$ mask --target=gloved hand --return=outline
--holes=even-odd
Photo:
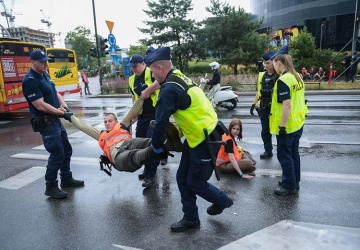
[[[256,104],[252,104],[250,109],[250,113],[253,117],[254,115],[254,113],[253,112],[255,108]]]
[[[279,136],[283,136],[287,135],[286,128],[285,127],[279,126]]]
[[[162,148],[155,149],[153,146],[153,150],[156,155],[158,155],[161,160],[165,160],[169,157],[168,156],[174,157],[174,155],[170,153],[164,144],[160,147]]]
[[[131,124],[128,126],[124,125],[126,124],[120,123],[121,127],[122,128],[126,130],[130,133]]]
[[[64,112],[63,118],[66,120],[69,120],[67,121],[72,122],[71,120],[71,116],[74,114],[71,112]]]
[[[62,107],[67,111],[65,112],[70,112],[70,109],[67,107]]]

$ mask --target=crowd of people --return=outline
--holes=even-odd
[[[59,118],[64,118],[98,141],[99,147],[103,150],[102,161],[120,171],[134,172],[144,166],[142,187],[147,188],[153,187],[157,168],[162,161],[165,165],[172,151],[181,152],[181,157],[177,171],[176,180],[181,198],[183,217],[169,227],[172,232],[184,232],[190,228],[200,228],[200,218],[197,203],[197,196],[204,199],[211,204],[206,211],[211,216],[217,215],[233,205],[234,201],[224,192],[208,181],[215,170],[224,174],[231,173],[237,175],[239,179],[253,179],[256,172],[256,161],[249,151],[241,146],[243,125],[240,119],[233,118],[227,129],[218,118],[215,110],[203,91],[184,74],[173,66],[169,47],[161,47],[157,49],[149,48],[145,56],[133,55],[129,64],[134,74],[129,80],[134,106],[126,120],[119,121],[114,113],[104,114],[105,131],[98,131],[78,120],[69,109],[61,96],[56,91],[54,83],[50,79],[46,70],[48,58],[42,50],[33,51],[30,56],[32,67],[23,80],[23,91],[33,117],[32,122],[33,131],[41,134],[46,150],[50,153],[45,178],[46,185],[45,195],[58,199],[64,198],[68,195],[64,188],[74,188],[84,186],[84,181],[73,178],[70,168],[72,149],[65,130]],[[300,179],[300,165],[299,142],[308,110],[306,104],[304,94],[305,90],[303,80],[294,68],[291,57],[287,53],[288,47],[284,46],[276,52],[272,51],[265,53],[262,57],[266,71],[259,73],[258,90],[250,110],[252,116],[257,109],[261,124],[261,135],[264,145],[264,151],[259,158],[265,160],[273,157],[272,135],[276,135],[277,145],[277,157],[282,169],[282,178],[273,192],[277,195],[294,195],[299,191]],[[213,65],[215,85],[221,80],[217,70],[219,65]],[[137,120],[135,139],[128,127]],[[59,172],[61,181],[60,188],[57,181]],[[224,144],[210,143],[223,140]],[[176,126],[169,119],[175,120]]]

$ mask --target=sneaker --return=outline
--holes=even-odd
[[[296,183],[296,190],[299,190],[300,188],[300,184],[298,183]],[[278,185],[281,186],[282,186],[282,181],[278,181]]]
[[[58,188],[58,182],[55,183],[46,185],[46,188],[45,195],[55,199],[62,199],[66,197],[67,197],[68,193]]]
[[[74,179],[71,175],[70,177],[63,179],[61,179],[61,185],[59,185],[63,188],[75,187],[79,187],[84,186],[84,181],[82,180],[78,180]]]
[[[153,186],[155,181],[155,178],[145,178],[142,184],[142,188],[143,187],[147,188]]]
[[[227,204],[228,205],[222,206],[221,206],[213,204],[209,207],[207,209],[207,213],[210,215],[217,215],[222,213],[225,208],[228,208],[232,206],[233,204],[233,200],[229,198],[229,200]]]
[[[299,192],[295,189],[293,190],[286,189],[282,187],[279,187],[275,189],[274,192],[277,195],[283,196],[290,195],[295,195]]]
[[[273,157],[273,153],[271,152],[267,152],[265,151],[264,153],[260,155],[260,159],[267,159]]]
[[[199,228],[200,226],[200,222],[199,220],[193,221],[188,221],[184,219],[181,220],[177,222],[172,224],[171,227],[171,231],[174,232],[183,232],[187,230],[189,228]]]

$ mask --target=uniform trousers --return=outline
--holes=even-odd
[[[58,171],[60,170],[60,175],[61,179],[69,177],[72,173],[70,170],[70,161],[72,154],[72,148],[68,139],[67,133],[60,120],[56,120],[51,123],[46,129],[45,131],[40,132],[41,134],[45,149],[51,154],[48,159],[48,163],[46,167],[46,172],[45,176],[46,184],[48,185],[56,182],[57,180]]]
[[[213,172],[213,168],[210,154],[205,141],[194,148],[190,148],[187,140],[185,140],[182,155],[176,177],[178,186],[181,195],[182,209],[184,214],[183,219],[190,221],[195,221],[199,220],[198,208],[196,204],[197,195],[210,202],[216,205],[225,206],[228,204],[229,200],[228,196],[222,191],[208,182]],[[219,147],[213,147],[213,153],[216,157]]]
[[[277,157],[281,165],[282,171],[282,187],[286,189],[292,190],[296,190],[296,184],[300,182],[300,176],[301,178],[300,169],[300,162],[299,145],[299,141],[302,135],[303,127],[295,132],[285,135],[281,136],[277,135]]]
[[[261,131],[261,136],[263,141],[264,149],[267,152],[272,152],[273,147],[272,144],[272,136],[270,132],[269,122],[270,108],[271,107],[265,107],[261,106],[259,112],[262,130]]]
[[[138,117],[136,131],[136,137],[145,138],[152,138],[152,129],[150,128],[150,124],[151,120],[155,120],[155,115],[139,115]],[[157,170],[158,165],[159,167],[160,161],[154,161],[154,162],[147,164],[145,164],[144,169],[144,173],[145,179],[151,179],[155,177]]]

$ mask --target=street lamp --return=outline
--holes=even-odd
[[[320,43],[320,52],[322,49],[322,42],[323,30],[324,24],[321,24],[321,30]]]

